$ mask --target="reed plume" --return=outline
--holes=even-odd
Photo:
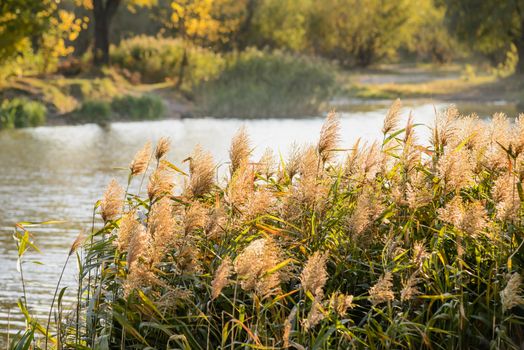
[[[102,218],[105,222],[117,219],[121,213],[123,205],[124,190],[122,188],[115,179],[112,179],[107,187],[102,200],[100,204],[100,211]]]
[[[317,151],[323,163],[333,159],[334,155],[333,151],[337,148],[340,141],[340,121],[337,115],[333,110],[327,116],[320,133],[320,138],[317,147]]]
[[[237,168],[235,172],[232,176],[227,186],[226,192],[229,203],[237,207],[237,209],[246,203],[253,193],[254,189],[254,175],[253,168],[247,162],[243,162],[239,168]]]
[[[177,231],[178,226],[173,214],[173,210],[170,199],[166,197],[163,197],[152,205],[148,220],[148,234],[151,238],[152,242],[151,253],[151,259],[153,264],[160,263],[166,253],[175,246],[180,235]]]
[[[301,156],[302,153],[300,147],[295,143],[294,142],[291,146],[285,166],[286,171],[288,176],[291,181],[295,175],[299,173],[300,170]]]
[[[155,157],[157,161],[160,161],[169,151],[171,142],[169,138],[165,137],[161,137],[159,140],[155,149]]]
[[[510,221],[519,219],[520,207],[520,199],[517,192],[517,187],[516,185],[517,181],[516,176],[510,173],[506,173],[506,174],[499,176],[495,181],[492,188],[492,197],[496,204],[496,218],[503,221],[507,220]]]
[[[214,178],[215,174],[215,164],[212,155],[208,152],[203,151],[201,147],[197,145],[189,159],[190,167],[190,177],[188,191],[193,197],[200,197],[210,192],[215,182]]]
[[[119,252],[127,252],[129,247],[130,240],[134,235],[141,224],[140,224],[136,218],[136,212],[133,210],[123,215],[120,223],[116,240],[114,241]]]
[[[172,191],[174,186],[173,179],[173,175],[169,168],[165,165],[161,164],[150,176],[147,190],[150,201],[153,202],[159,199],[164,196],[168,196],[172,194]]]
[[[130,241],[127,257],[128,274],[124,283],[124,297],[131,295],[129,294],[135,290],[162,284],[151,268],[151,239],[145,227],[140,224],[136,229]]]
[[[448,143],[452,138],[456,131],[455,121],[459,114],[458,110],[453,106],[449,106],[444,113],[437,113],[435,124],[432,129],[432,134],[430,140],[430,144],[433,145],[435,151],[439,153],[448,145]]]
[[[274,174],[275,170],[275,161],[273,152],[271,148],[266,148],[266,149],[260,159],[256,166],[257,172],[267,178],[269,178]]]
[[[379,218],[381,213],[385,210],[385,207],[380,196],[380,191],[379,191],[372,187],[366,186],[362,191],[356,200],[356,203],[353,211],[349,217],[347,223],[350,230],[357,238],[359,236],[371,227],[375,220]]]
[[[408,301],[412,299],[416,296],[420,294],[420,292],[417,287],[417,284],[421,281],[418,277],[416,272],[415,272],[403,283],[403,287],[400,294],[401,300],[402,301]]]
[[[522,278],[520,274],[514,271],[510,276],[505,288],[500,292],[501,303],[502,305],[502,309],[504,312],[510,310],[516,306],[524,305],[524,299],[522,296]]]
[[[79,233],[71,245],[70,248],[68,255],[69,256],[76,252],[82,245],[84,242],[86,237],[85,236],[83,233]]]
[[[446,150],[442,157],[440,157],[437,167],[438,176],[443,180],[447,192],[459,191],[463,188],[473,184],[475,178],[474,174],[475,164],[470,152],[465,149],[456,149],[452,151]]]
[[[129,242],[127,260],[128,269],[132,270],[134,263],[141,257],[147,257],[149,252],[150,242],[150,237],[147,232],[145,227],[140,224],[136,228]]]
[[[296,307],[291,310],[291,311],[284,323],[283,342],[283,346],[285,349],[290,347],[290,342],[291,332],[294,320],[296,316],[297,312],[298,309]]]
[[[392,104],[389,109],[383,123],[382,132],[385,135],[397,129],[400,119],[400,114],[402,106],[400,99],[396,99]]]
[[[216,299],[221,293],[224,287],[230,283],[230,276],[233,270],[233,265],[230,257],[225,257],[222,261],[220,265],[216,271],[213,279],[211,283],[212,290],[211,297],[212,300]]]
[[[134,158],[132,162],[130,163],[129,167],[132,176],[135,176],[144,173],[147,169],[151,156],[151,142],[148,141],[141,150],[136,153]]]
[[[394,294],[392,290],[393,285],[392,281],[393,277],[391,272],[387,271],[384,275],[380,277],[376,284],[369,289],[369,295],[370,295],[369,299],[373,305],[377,305],[381,303],[388,302],[394,300]]]
[[[330,308],[335,311],[336,314],[340,317],[345,317],[347,314],[347,310],[354,307],[353,301],[354,295],[347,295],[340,292],[336,292],[331,295],[329,303]]]
[[[245,127],[241,127],[234,136],[232,140],[231,146],[229,151],[230,163],[231,161],[230,171],[232,175],[244,164],[249,162],[249,158],[251,153],[250,145],[250,141]]]
[[[466,203],[458,196],[456,196],[443,208],[438,209],[439,219],[452,225],[471,236],[475,237],[485,229],[488,223],[487,214],[483,204],[479,201],[475,201]]]
[[[184,231],[186,235],[193,233],[195,230],[200,229],[206,227],[207,222],[208,218],[208,211],[209,211],[207,207],[201,203],[196,201],[191,203],[190,207],[186,209],[184,217]]]
[[[240,279],[240,287],[246,291],[253,291],[263,297],[277,293],[280,289],[281,277],[281,272],[277,272],[269,273],[268,271],[277,266],[280,261],[280,253],[279,249],[271,239],[267,238],[262,238],[253,241],[238,255],[234,262],[234,269]]]
[[[302,272],[300,276],[301,285],[304,292],[309,292],[315,297],[322,299],[324,293],[323,289],[326,283],[327,279],[327,272],[326,268],[327,260],[327,254],[317,251],[309,257]]]
[[[302,321],[303,327],[307,330],[309,330],[314,327],[325,318],[325,314],[321,302],[314,298],[311,309],[309,313],[307,319],[306,319]]]

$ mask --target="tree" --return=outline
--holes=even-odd
[[[252,42],[260,47],[268,46],[274,48],[281,48],[293,51],[300,51],[305,48],[307,41],[307,25],[311,0],[262,0],[259,4],[253,20],[252,37]]]
[[[143,7],[150,7],[155,4],[156,4],[157,0],[129,0],[125,1],[119,0],[75,0],[82,6],[93,11],[94,27],[94,36],[93,61],[95,65],[104,65],[109,64],[110,32],[112,21],[119,8],[123,2],[127,3],[128,7],[138,6]]]
[[[94,31],[94,48],[93,57],[95,65],[102,64],[109,64],[109,43],[110,45],[109,36],[110,24],[122,0],[93,0]]]
[[[408,25],[410,29],[410,34],[405,44],[405,48],[409,53],[413,54],[420,59],[429,59],[434,62],[441,63],[446,63],[463,54],[461,47],[453,36],[451,36],[445,23],[446,11],[446,6],[437,0],[417,0],[409,18]]]
[[[69,55],[74,49],[71,44],[77,37],[80,31],[86,26],[85,19],[77,18],[73,13],[60,8],[55,0],[2,0],[0,4],[0,60],[2,64],[2,79],[11,75],[18,75],[30,73],[42,73],[55,69],[60,58]]]
[[[178,34],[183,40],[185,45],[189,42],[201,45],[212,45],[219,42],[223,43],[230,40],[232,33],[236,32],[241,24],[245,6],[245,1],[241,0],[176,0],[171,3],[172,10],[171,21]],[[185,73],[185,69],[188,63],[188,50],[185,46],[178,76],[177,83],[177,87],[181,86],[183,82]]]
[[[39,37],[48,28],[50,16],[54,10],[48,1],[36,0],[2,0],[0,3],[0,60],[4,60],[18,54],[30,43],[32,39]]]
[[[476,51],[486,55],[492,58],[501,56],[505,58],[507,51],[516,50],[518,61],[516,68],[517,72],[524,73],[524,0],[506,0],[502,1],[496,0],[445,0],[447,7],[447,12],[448,24],[452,32],[456,33],[457,37],[468,44]]]
[[[399,48],[407,39],[409,32],[408,22],[412,3],[408,0],[389,1],[385,0],[327,0],[323,1],[314,1],[311,11],[308,35],[312,49],[317,54],[337,60],[344,65],[356,65],[365,67],[382,59],[394,56]]]

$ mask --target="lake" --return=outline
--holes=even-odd
[[[14,223],[21,221],[65,220],[66,223],[31,229],[35,242],[43,253],[27,255],[26,260],[39,260],[43,265],[25,262],[24,270],[28,292],[28,303],[35,314],[46,317],[59,272],[72,242],[78,234],[89,230],[93,205],[101,196],[107,184],[113,176],[123,184],[127,175],[126,171],[118,168],[127,167],[135,153],[148,140],[155,142],[162,136],[171,137],[172,147],[168,159],[179,166],[197,144],[211,151],[218,163],[227,163],[230,139],[241,125],[245,125],[251,137],[255,160],[268,146],[285,156],[292,141],[300,144],[317,141],[323,118],[317,118],[248,120],[230,119],[188,119],[124,123],[114,123],[105,127],[93,125],[43,127],[28,129],[0,131],[0,334],[0,345],[6,341],[8,330],[12,334],[25,326],[16,303],[23,293],[16,265],[16,250],[12,236]],[[342,147],[349,148],[358,137],[369,141],[381,138],[380,130],[387,108],[379,107],[372,110],[340,113],[342,130]],[[405,116],[411,108],[416,122],[431,125],[435,117],[434,110],[444,108],[444,104],[428,104],[405,107]],[[62,285],[74,287],[76,267],[73,258]],[[427,139],[429,131],[428,127],[418,126],[417,131],[421,139]],[[65,303],[72,303],[72,298],[67,295]]]

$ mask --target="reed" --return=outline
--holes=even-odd
[[[94,230],[82,246],[79,301],[75,318],[61,315],[47,333],[34,322],[17,341],[40,349],[50,337],[52,346],[81,349],[115,348],[128,349],[164,348],[203,349],[369,349],[518,349],[523,342],[524,300],[522,285],[524,230],[522,225],[524,194],[522,189],[524,136],[522,118],[513,124],[499,114],[489,121],[461,115],[453,108],[438,115],[429,144],[420,144],[412,117],[401,129],[402,110],[397,100],[386,117],[381,143],[365,144],[359,141],[349,150],[339,149],[339,123],[335,114],[330,114],[316,144],[293,149],[287,161],[273,162],[272,152],[266,152],[260,161],[253,161],[247,132],[241,129],[232,141],[230,171],[224,181],[215,181],[217,168],[210,155],[198,147],[188,159],[188,175],[166,160],[169,142],[163,138],[156,150],[157,168],[149,170],[148,195],[142,196],[124,191],[112,182],[100,205],[100,229]],[[130,177],[145,173],[152,153],[149,145],[130,166]],[[173,189],[173,178],[184,177],[186,186],[178,191]],[[29,239],[18,233],[19,243]]]

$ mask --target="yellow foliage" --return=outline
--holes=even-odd
[[[172,11],[171,20],[175,28],[177,28],[183,37],[196,41],[212,42],[227,42],[229,34],[238,29],[243,15],[246,1],[242,0],[179,0],[171,2],[171,7]]]

